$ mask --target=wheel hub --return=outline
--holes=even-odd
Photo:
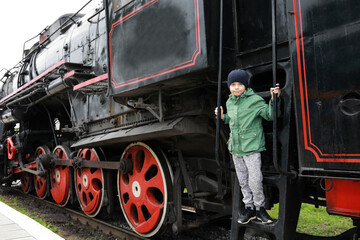
[[[88,185],[88,178],[86,174],[84,174],[83,176],[82,183],[83,181],[83,185],[86,189]]]
[[[134,196],[138,198],[141,194],[141,189],[140,185],[138,181],[134,181],[132,185],[132,192]]]
[[[55,173],[56,181],[58,183],[59,183],[61,179],[61,175],[59,170],[57,168]]]

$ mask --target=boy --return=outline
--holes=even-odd
[[[248,88],[248,75],[244,70],[236,69],[229,73],[227,83],[231,93],[226,103],[227,110],[227,114],[222,113],[224,108],[220,107],[221,113],[221,119],[230,126],[231,133],[228,143],[228,148],[233,157],[236,172],[243,196],[243,201],[245,205],[245,209],[238,219],[238,223],[245,224],[256,218],[263,223],[269,223],[273,222],[272,218],[268,215],[264,207],[265,201],[262,182],[263,178],[261,170],[261,156],[260,152],[265,150],[265,141],[262,123],[262,118],[269,120],[273,120],[273,92],[279,96],[281,91],[278,83],[275,88],[270,88],[271,96],[270,104],[266,104],[263,98],[255,94],[251,88]],[[217,115],[217,107],[214,114]]]

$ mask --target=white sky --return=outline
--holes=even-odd
[[[0,6],[1,10],[0,17],[0,70],[4,68],[9,69],[11,68],[21,60],[23,47],[24,42],[38,34],[46,27],[50,25],[59,17],[64,14],[77,12],[77,11],[90,0],[64,0],[58,1],[50,0],[22,0],[10,1],[1,1]],[[81,12],[84,13],[89,12],[93,7],[98,5],[101,0],[94,0]],[[6,71],[0,71],[0,79],[5,72]],[[31,48],[31,44],[27,46]]]

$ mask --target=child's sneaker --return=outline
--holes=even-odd
[[[256,218],[263,223],[268,224],[273,222],[273,219],[269,216],[264,207],[261,207],[259,211],[256,211]]]
[[[248,208],[245,208],[244,212],[241,214],[240,215],[237,221],[238,221],[239,224],[246,224],[250,222],[252,220],[256,218],[256,212],[253,208],[252,210],[251,207],[246,207]]]

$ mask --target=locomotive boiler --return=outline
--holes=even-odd
[[[141,236],[152,237],[170,229],[177,235],[184,229],[220,219],[235,219],[239,206],[240,192],[226,144],[230,130],[214,118],[213,111],[219,103],[224,106],[228,93],[224,79],[229,71],[235,68],[245,69],[250,77],[250,87],[266,100],[270,99],[269,89],[276,80],[282,88],[281,115],[274,124],[263,122],[267,151],[262,152],[265,192],[267,209],[279,202],[279,214],[277,222],[265,226],[255,222],[243,227],[232,221],[232,239],[242,238],[240,228],[254,228],[280,239],[292,239],[305,237],[295,231],[302,202],[326,206],[329,213],[352,217],[355,227],[344,234],[356,236],[360,213],[357,194],[359,187],[359,117],[360,87],[358,79],[359,64],[357,57],[360,20],[357,14],[360,4],[354,0],[329,0],[325,2],[304,0],[251,1],[235,0],[212,1],[206,0],[103,0],[97,8],[84,14],[64,14],[39,34],[39,41],[24,52],[24,58],[3,76],[0,98],[1,118],[1,180],[5,185],[20,178],[23,192],[36,194],[40,198],[50,198],[61,206],[78,205],[88,217],[106,216],[111,213],[122,214],[132,229]]]

